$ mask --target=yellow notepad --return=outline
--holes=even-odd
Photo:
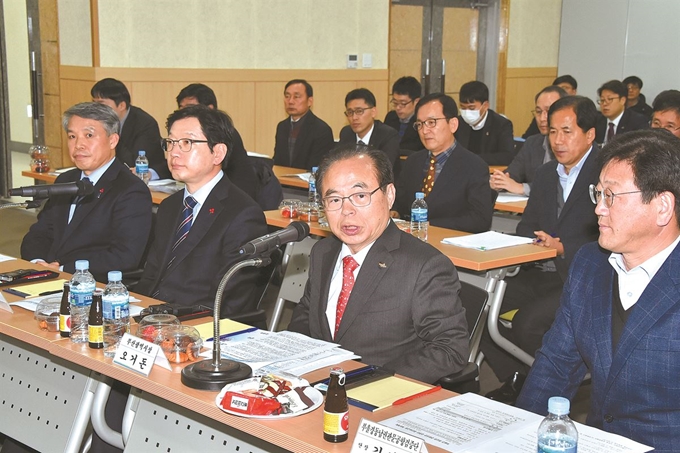
[[[26,294],[25,298],[26,297],[36,297],[48,292],[62,292],[64,284],[68,281],[64,279],[55,279],[57,280],[52,280],[36,283],[18,286],[11,288],[19,292]]]
[[[241,331],[250,328],[248,325],[235,321],[228,319],[220,319],[220,335]],[[214,329],[214,322],[209,322],[195,326],[203,340],[213,337]]]
[[[347,390],[348,397],[352,399],[374,407],[371,411],[376,411],[391,406],[396,401],[402,398],[406,398],[428,390],[433,386],[408,380],[395,376],[391,376],[358,387]]]

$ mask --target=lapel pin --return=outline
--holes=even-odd
[[[97,198],[101,198],[101,196],[102,196],[104,192],[104,188],[100,188],[99,190],[99,194],[98,194]]]
[[[379,262],[378,264],[380,268],[385,269],[387,268],[386,264],[383,262]]]
[[[215,213],[215,209],[213,208],[209,208],[209,212],[210,214],[214,214]]]

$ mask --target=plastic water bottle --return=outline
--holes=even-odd
[[[424,198],[424,193],[420,192],[415,193],[416,198],[411,207],[410,231],[413,236],[420,239],[426,243],[428,236],[428,208]]]
[[[114,357],[119,343],[124,334],[130,331],[129,308],[129,293],[122,281],[122,273],[119,271],[110,271],[108,274],[108,283],[105,288],[103,298],[104,352],[107,357]]]
[[[88,342],[88,322],[90,307],[92,300],[92,296],[96,286],[95,279],[89,271],[89,260],[76,260],[75,265],[76,270],[70,282],[70,308],[71,330],[70,337],[72,342],[77,343],[83,343]]]
[[[135,162],[135,171],[136,175],[148,185],[151,177],[149,170],[149,163],[144,150],[140,150],[137,158]]]
[[[312,167],[311,175],[309,180],[308,193],[308,201],[311,203],[319,203],[319,198],[316,185],[316,181],[315,177],[318,167]]]
[[[541,423],[538,430],[538,453],[577,453],[578,434],[575,426],[573,422],[568,416],[570,409],[570,401],[562,397],[551,397],[548,402],[548,415]]]

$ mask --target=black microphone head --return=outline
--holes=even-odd
[[[85,178],[76,182],[77,188],[78,186],[78,191],[77,195],[80,196],[86,196],[92,194],[94,191],[94,187],[92,183],[89,178]]]
[[[289,227],[292,227],[297,230],[298,234],[298,239],[294,240],[296,241],[300,241],[302,240],[310,234],[310,227],[308,223],[301,221],[294,221],[289,224]]]

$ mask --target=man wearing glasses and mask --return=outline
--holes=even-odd
[[[596,184],[590,186],[590,194],[599,222],[599,242],[584,245],[575,256],[554,323],[546,335],[517,403],[518,407],[545,414],[548,398],[554,395],[572,398],[588,372],[592,383],[587,424],[634,440],[653,447],[655,452],[677,452],[677,428],[680,424],[680,387],[677,382],[680,371],[679,327],[680,323],[680,248],[679,204],[680,196],[680,155],[676,138],[664,131],[647,130],[632,132],[616,138],[602,150],[601,157],[604,164]]]
[[[379,365],[406,376],[426,382],[433,382],[464,367],[468,357],[468,336],[465,316],[459,296],[460,285],[456,269],[449,259],[431,246],[398,229],[390,219],[389,213],[395,197],[391,165],[382,151],[352,144],[339,147],[324,160],[318,169],[317,180],[330,228],[334,236],[319,241],[311,251],[309,276],[302,299],[296,307],[288,329],[316,338],[335,342],[361,356],[364,363]]]
[[[414,128],[418,131],[426,149],[413,153],[402,165],[402,171],[398,179],[396,201],[392,216],[408,218],[416,192],[423,192],[428,205],[429,223],[435,226],[475,233],[488,231],[491,225],[496,192],[490,188],[488,166],[481,158],[463,147],[454,136],[459,124],[456,102],[449,96],[442,93],[434,93],[425,96],[419,101],[416,107]]]
[[[413,77],[408,76],[399,78],[393,85],[392,90],[392,98],[390,103],[393,108],[385,117],[384,123],[397,131],[400,137],[400,153],[403,155],[409,155],[414,151],[418,151],[424,148],[417,131],[413,127],[415,120],[415,107],[420,99],[422,91],[421,83]]]
[[[162,202],[158,209],[155,236],[142,277],[135,291],[181,307],[212,306],[219,282],[228,269],[239,260],[239,248],[249,241],[267,233],[265,218],[259,205],[225,176],[221,165],[232,145],[232,123],[226,113],[199,104],[176,111],[169,116],[167,122],[168,137],[162,143],[168,166],[174,179],[185,183],[185,190],[175,193]],[[257,268],[242,269],[229,283],[225,291],[225,300],[222,306],[222,317],[254,309],[258,296],[256,282],[259,272]]]
[[[339,140],[340,145],[352,144],[369,145],[384,152],[393,166],[398,165],[400,140],[398,132],[375,118],[377,113],[376,108],[376,99],[372,92],[365,88],[359,88],[349,92],[344,100],[346,109],[344,113],[350,123],[340,131]]]

